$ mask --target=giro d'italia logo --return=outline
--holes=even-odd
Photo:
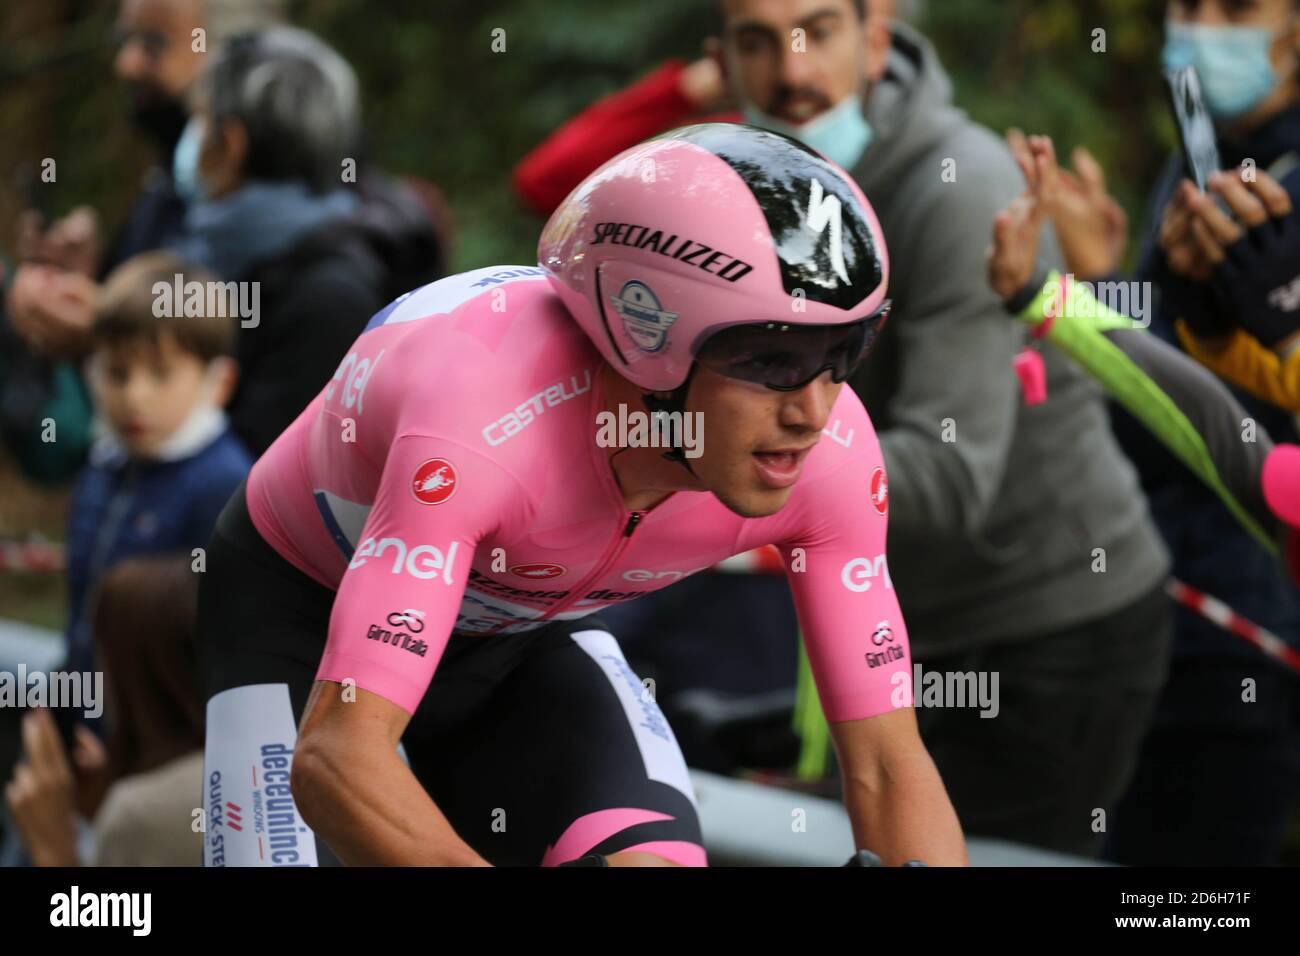
[[[871,475],[869,492],[871,500],[876,510],[882,515],[886,514],[888,507],[888,485],[886,475],[882,468],[877,467]]]
[[[616,311],[622,316],[626,330],[638,348],[646,352],[658,352],[666,345],[668,328],[675,322],[679,314],[664,310],[660,301],[651,288],[639,280],[630,280],[623,285],[618,295],[610,297]]]
[[[414,497],[421,503],[432,505],[440,504],[448,500],[455,492],[458,479],[456,470],[452,462],[439,458],[432,458],[422,463],[416,470],[412,480],[411,490]]]

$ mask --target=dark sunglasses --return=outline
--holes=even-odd
[[[844,382],[857,368],[873,346],[890,313],[892,303],[887,299],[876,312],[862,319],[841,325],[804,325],[770,322],[733,326],[719,331],[706,340],[695,358],[700,365],[718,374],[781,391],[800,390],[829,369],[835,383]]]

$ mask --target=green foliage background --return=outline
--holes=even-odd
[[[625,84],[668,56],[695,57],[713,21],[712,0],[482,0],[434,3],[411,0],[313,0],[290,5],[294,21],[325,36],[356,66],[364,87],[371,155],[389,169],[427,176],[442,187],[452,202],[459,238],[452,265],[459,270],[494,262],[531,261],[539,222],[516,202],[508,182],[512,166],[556,125],[593,100]],[[1076,144],[1089,144],[1109,172],[1113,190],[1139,226],[1144,195],[1173,138],[1157,73],[1162,5],[1148,0],[930,0],[919,19],[953,75],[959,103],[996,130],[1012,124],[1054,135],[1063,154]],[[16,164],[57,158],[59,182],[52,190],[56,210],[89,201],[112,223],[119,220],[150,157],[124,121],[124,101],[112,78],[108,36],[116,4],[102,0],[8,0],[0,9],[0,248],[8,248],[13,231],[6,227],[21,204],[11,185]],[[1093,52],[1093,29],[1105,29],[1106,53]],[[492,52],[493,30],[505,30],[506,51]]]

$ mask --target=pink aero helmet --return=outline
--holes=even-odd
[[[566,307],[613,368],[647,391],[672,391],[684,383],[703,344],[714,333],[732,326],[775,322],[790,326],[831,326],[857,322],[883,309],[888,281],[888,255],[877,217],[858,186],[844,171],[809,148],[782,135],[739,124],[717,123],[686,127],[635,146],[606,163],[575,188],[549,219],[539,241],[538,258]]]

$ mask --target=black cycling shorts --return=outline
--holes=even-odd
[[[705,865],[698,816],[684,760],[662,713],[626,662],[613,636],[588,617],[516,635],[453,635],[402,741],[411,769],[461,838],[489,862],[499,865],[551,865],[589,854],[639,850],[689,865]],[[308,577],[275,552],[251,524],[242,484],[221,514],[208,548],[199,593],[199,663],[205,700],[229,689],[258,684],[286,684],[295,724],[300,722],[324,648],[335,592]],[[249,826],[248,807],[213,798],[212,814],[236,813],[240,825]],[[317,839],[319,862],[334,862],[334,855]],[[223,727],[208,726],[208,756]]]

